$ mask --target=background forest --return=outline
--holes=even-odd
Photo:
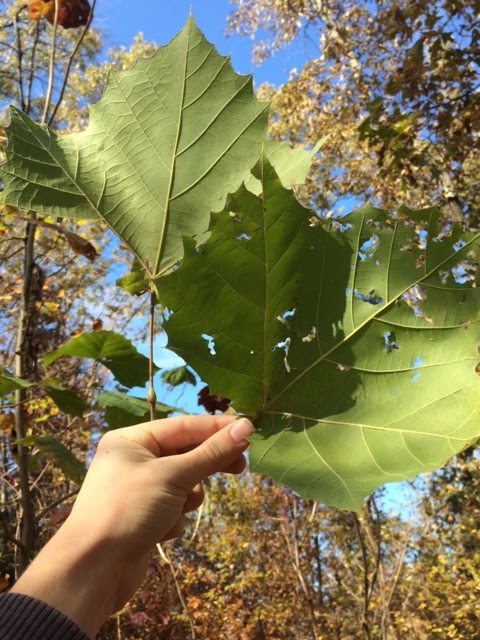
[[[261,639],[468,640],[479,638],[480,552],[480,477],[478,449],[471,447],[442,469],[395,488],[381,489],[365,501],[362,514],[339,511],[300,499],[294,492],[256,474],[211,479],[203,508],[193,516],[183,537],[161,548],[151,561],[147,580],[132,601],[103,627],[99,639]],[[361,2],[329,0],[233,0],[226,30],[253,39],[253,57],[259,63],[289,46],[305,47],[305,61],[281,87],[265,84],[257,88],[260,98],[272,100],[270,134],[295,146],[310,146],[328,134],[300,197],[322,217],[338,215],[365,201],[389,209],[404,204],[416,209],[434,203],[453,219],[474,230],[480,225],[479,183],[480,43],[480,3],[444,0]],[[101,223],[77,223],[51,218],[27,218],[27,213],[4,205],[0,212],[0,339],[1,391],[0,590],[5,590],[67,516],[99,436],[115,420],[133,421],[103,390],[126,391],[112,385],[110,371],[96,361],[67,358],[44,367],[43,356],[81,333],[113,329],[141,345],[145,340],[149,302],[115,286],[116,279],[129,271],[130,254]],[[109,68],[128,69],[139,55],[151,54],[155,46],[138,35],[129,49],[106,50],[95,20],[95,1],[59,0],[57,13],[54,0],[0,0],[0,139],[8,120],[7,105],[13,103],[35,120],[63,133],[83,130],[87,123],[86,104],[98,101]],[[157,397],[190,412],[198,401],[198,412],[226,409],[187,368],[157,374]],[[22,387],[12,383],[6,371],[29,382]],[[136,415],[143,419],[149,409],[140,404]],[[164,405],[157,415],[168,415],[172,410]]]

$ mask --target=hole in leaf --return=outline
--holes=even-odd
[[[286,311],[276,317],[276,321],[277,320],[283,324],[287,324],[287,319],[294,316],[296,312],[296,308],[294,308]]]
[[[383,298],[375,295],[375,289],[371,290],[368,294],[363,294],[359,293],[355,288],[354,293],[356,298],[373,305],[375,305],[383,303]]]
[[[215,343],[213,338],[211,335],[207,334],[202,334],[202,338],[207,341],[207,346],[211,355],[216,355],[215,347]]]
[[[420,376],[420,372],[418,371],[412,375],[411,380],[414,382],[418,380]]]
[[[465,284],[466,282],[475,281],[478,267],[471,262],[465,260],[458,263],[453,267],[452,267],[451,271],[456,283],[461,284]]]
[[[359,256],[362,261],[366,259],[366,257],[373,257],[374,252],[375,252],[379,245],[380,239],[377,234],[373,234],[372,236],[361,245],[359,252]]]
[[[464,247],[466,243],[465,240],[461,239],[454,243],[454,244],[452,248],[457,252]]]
[[[401,348],[400,347],[397,342],[396,340],[396,336],[394,332],[386,332],[384,335],[385,352],[389,353],[393,351],[393,350],[397,350]]]
[[[285,354],[284,363],[286,369],[289,374],[291,370],[291,369],[290,365],[288,361],[288,355],[291,342],[291,341],[290,337],[288,337],[283,341],[278,343],[273,347],[272,351],[275,351],[277,349],[283,349]]]
[[[441,228],[440,232],[437,237],[432,238],[433,242],[440,242],[443,238],[448,237],[451,235],[452,227],[451,223],[447,223]]]
[[[174,311],[169,309],[166,307],[162,309],[162,314],[165,321],[168,321],[170,318],[174,313]]]
[[[343,224],[338,221],[334,221],[333,220],[332,225],[335,229],[341,233],[344,233],[353,226],[351,223]]]
[[[406,303],[413,311],[415,316],[422,318],[428,322],[432,323],[431,319],[427,317],[421,309],[420,306],[427,298],[426,289],[418,284],[417,284],[412,287],[402,294],[402,298]]]
[[[245,233],[240,233],[236,238],[237,242],[239,240],[250,240],[250,238],[252,237]]]
[[[207,243],[206,239],[205,241],[201,243],[195,248],[195,252],[198,254],[202,254],[206,246],[206,241]]]
[[[307,335],[302,338],[302,342],[310,342],[315,339],[317,333],[316,328],[314,325],[311,330]]]
[[[417,244],[418,248],[423,249],[425,249],[427,245],[428,232],[424,227],[417,225],[415,228],[415,233],[417,237]]]
[[[412,363],[412,368],[417,368],[423,365],[424,359],[423,357],[418,356]]]

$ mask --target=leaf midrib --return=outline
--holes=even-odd
[[[184,107],[186,89],[188,60],[190,49],[191,27],[191,22],[189,22],[189,27],[187,39],[187,44],[185,48],[185,54],[183,76],[182,93],[181,100],[179,101],[178,124],[174,146],[172,151],[172,155],[170,173],[164,209],[165,214],[163,218],[161,230],[161,237],[155,263],[153,266],[153,273],[149,274],[153,277],[157,274],[162,257],[166,239],[166,231],[170,213],[169,206],[173,189],[175,164],[182,130],[182,115]]]

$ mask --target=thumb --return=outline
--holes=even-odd
[[[215,433],[193,450],[183,455],[185,466],[189,470],[188,477],[193,486],[201,482],[211,475],[221,471],[234,462],[248,448],[249,442],[245,439],[253,433],[253,425],[247,418],[241,418]]]

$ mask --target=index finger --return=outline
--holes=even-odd
[[[151,450],[157,457],[163,455],[200,444],[218,431],[235,421],[238,416],[232,415],[187,415],[153,421],[125,429],[123,435],[129,439]]]

